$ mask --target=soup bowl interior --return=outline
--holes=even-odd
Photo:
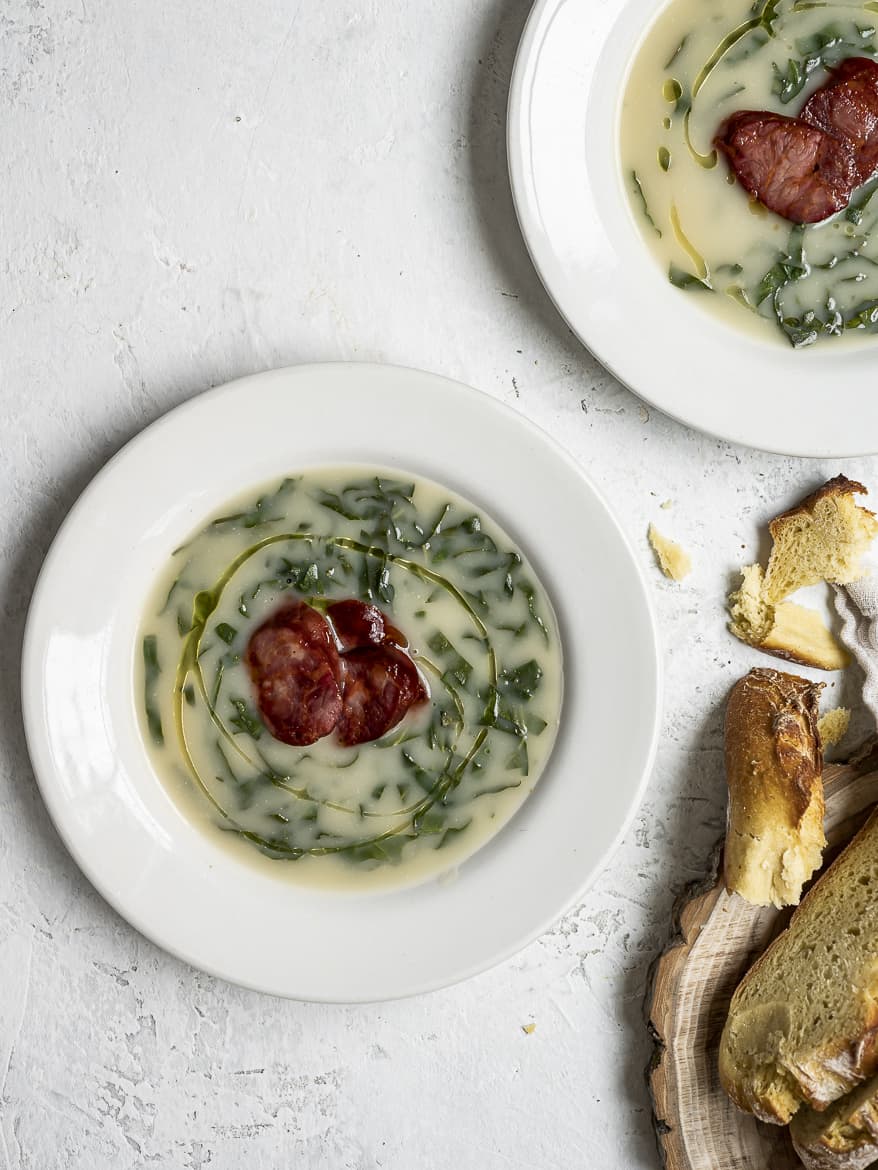
[[[633,214],[619,149],[621,104],[631,65],[661,7],[652,0],[625,0],[621,5],[602,0],[585,6],[574,0],[538,0],[521,41],[510,94],[508,148],[511,182],[520,223],[534,263],[550,295],[574,331],[617,378],[649,402],[684,423],[726,439],[777,452],[813,456],[845,456],[878,450],[878,402],[868,389],[875,351],[869,340],[821,344],[795,351],[766,324],[764,336],[714,316],[693,296],[673,287],[647,246]]]

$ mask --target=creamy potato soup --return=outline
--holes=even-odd
[[[875,177],[854,191],[849,206],[823,222],[807,226],[795,225],[750,198],[712,142],[724,120],[742,110],[769,111],[797,119],[807,98],[831,77],[830,69],[849,57],[875,58],[878,3],[850,4],[805,0],[672,0],[648,31],[632,65],[621,108],[620,156],[633,213],[646,241],[680,296],[696,297],[705,308],[777,336],[800,348],[818,341],[875,333],[878,327],[878,200]]]
[[[354,887],[409,883],[449,870],[493,836],[521,806],[543,772],[558,730],[562,698],[562,662],[557,623],[548,596],[519,548],[481,509],[435,483],[370,469],[312,470],[250,492],[221,510],[175,552],[152,593],[140,633],[136,677],[144,737],[156,772],[188,814],[239,854],[306,883]]]

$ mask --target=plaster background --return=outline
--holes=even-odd
[[[503,148],[506,90],[528,0],[253,0],[5,0],[0,11],[0,151],[6,167],[0,214],[0,590],[6,659],[0,677],[0,1160],[2,1170],[126,1170],[152,1163],[192,1170],[295,1166],[325,1170],[614,1167],[636,1170],[657,1167],[643,1074],[650,1047],[640,1009],[649,964],[667,936],[672,898],[702,870],[724,822],[720,705],[734,678],[761,659],[725,634],[721,603],[733,568],[757,551],[760,523],[839,469],[878,485],[878,460],[802,461],[751,452],[690,432],[641,405],[580,347],[553,310],[529,263],[511,207]],[[73,499],[107,458],[149,421],[206,387],[270,366],[329,359],[377,360],[424,367],[476,385],[521,410],[564,444],[601,486],[652,578],[666,660],[666,703],[659,755],[646,800],[617,856],[579,907],[516,958],[465,984],[420,999],[372,1007],[330,1007],[279,1001],[213,981],[160,952],[117,917],[82,879],[51,827],[32,778],[20,725],[17,664],[26,605],[45,550]],[[650,519],[692,551],[696,569],[681,587],[655,571],[644,535]]]

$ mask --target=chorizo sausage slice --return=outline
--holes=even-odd
[[[851,146],[818,127],[799,120],[768,112],[742,111],[727,118],[713,142],[725,155],[742,186],[765,206],[788,220],[803,224],[820,222],[846,206],[858,181],[858,171]]]
[[[334,603],[328,606],[327,612],[332,622],[338,639],[344,651],[368,645],[379,645],[385,642],[391,642],[404,647],[408,642],[401,633],[389,623],[384,615],[376,606],[352,599]]]
[[[385,624],[383,614],[373,605],[354,600],[346,600],[331,604],[327,610],[342,650],[347,650],[372,644],[381,644],[385,638]]]
[[[280,610],[255,631],[248,644],[246,661],[256,692],[257,702],[262,719],[274,737],[293,746],[306,746],[329,734],[335,727],[342,712],[341,688],[342,670],[339,654],[328,623],[316,610],[302,602],[295,602]]]
[[[352,746],[378,739],[400,722],[411,706],[427,699],[427,692],[415,665],[407,655],[392,645],[357,647],[344,654],[345,678],[343,693],[343,709],[336,728],[338,740],[343,746]]]
[[[878,63],[868,58],[856,57],[846,59],[831,71],[830,79],[812,95],[803,108],[799,118],[822,129],[831,135],[846,142],[853,148],[857,169],[857,184],[862,183],[869,179],[878,167]]]

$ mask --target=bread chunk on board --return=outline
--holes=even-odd
[[[729,794],[729,811],[724,863],[726,887],[754,904],[782,906],[798,904],[804,884],[820,865],[825,844],[823,825],[822,748],[817,726],[819,693],[823,686],[777,670],[761,668],[752,670],[734,686],[727,705],[725,727],[725,765]]]
[[[878,886],[878,813],[874,815],[804,898],[789,925],[747,973],[734,994],[719,1045],[720,1082],[737,1106],[763,1120],[784,1125],[806,1104],[820,1112],[878,1071]]]

